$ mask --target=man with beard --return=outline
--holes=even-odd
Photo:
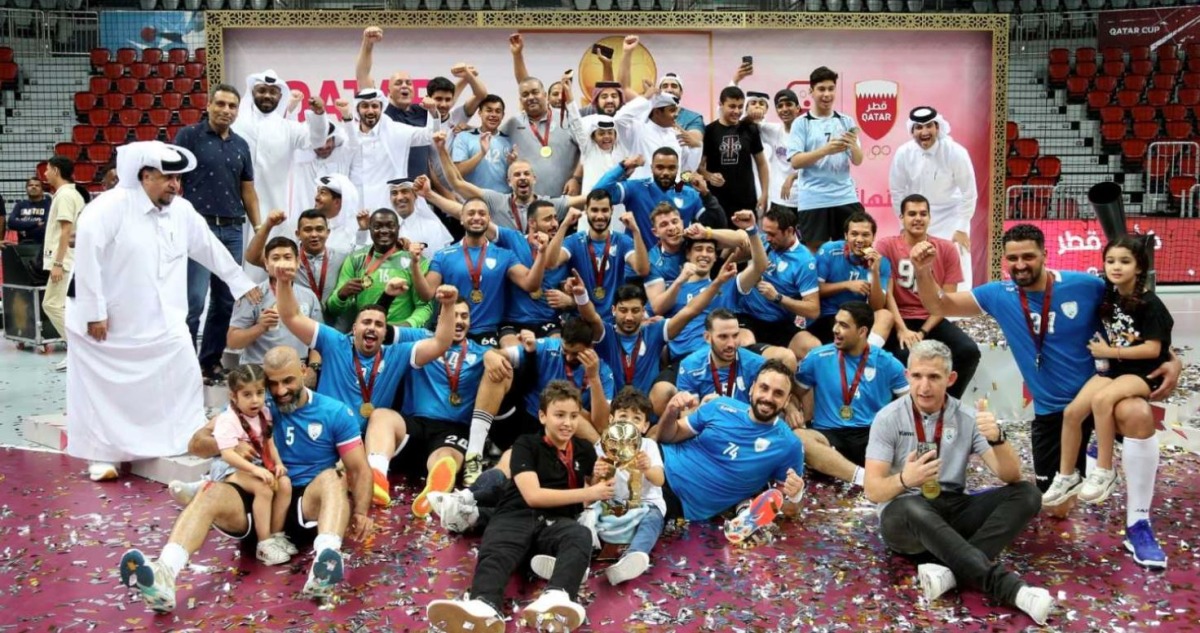
[[[811,350],[801,364],[796,376],[801,390],[797,395],[810,413],[808,422],[811,428],[798,429],[797,433],[805,444],[807,464],[814,470],[859,486],[863,485],[865,452],[873,418],[886,404],[909,391],[903,367],[890,353],[868,342],[867,333],[871,330],[874,312],[862,301],[851,301],[842,305],[834,317],[833,342]]]
[[[400,224],[398,236],[401,241],[406,240],[411,244],[421,244],[423,250],[435,252],[455,241],[446,227],[430,207],[421,191],[430,192],[431,188],[428,176],[421,176],[414,180],[405,178],[389,180],[392,208],[398,216]]]
[[[434,288],[444,283],[455,286],[461,294],[468,297],[472,311],[471,339],[486,345],[497,346],[500,326],[504,315],[509,283],[528,293],[540,292],[547,258],[540,250],[531,267],[522,264],[512,251],[489,242],[486,235],[492,223],[487,204],[481,198],[471,198],[462,204],[461,219],[466,233],[461,241],[434,254],[426,272],[418,269],[418,258],[414,257],[411,264],[415,289],[420,297],[427,300],[432,297]],[[558,252],[564,232],[560,230],[547,248],[551,252]]]
[[[371,479],[356,419],[347,404],[303,387],[303,363],[291,348],[281,347],[268,351],[263,368],[272,398],[269,404],[274,425],[273,436],[282,463],[293,483],[293,494],[284,529],[292,543],[312,544],[315,555],[302,594],[306,599],[328,599],[344,577],[343,536],[363,542],[374,528],[369,516]],[[251,518],[252,497],[233,483],[208,482],[176,520],[168,542],[156,560],[147,560],[142,552],[132,548],[123,555],[118,569],[123,586],[136,585],[146,606],[159,613],[170,613],[176,605],[176,577],[187,565],[189,557],[201,548],[210,528],[237,539],[245,539],[255,534]],[[336,467],[339,461],[345,466],[345,476]]]
[[[701,143],[705,127],[703,117],[700,113],[680,106],[676,118],[676,124],[681,132],[687,134],[693,146],[697,146]],[[683,98],[683,87],[681,78],[675,73],[667,73],[658,80],[657,89],[676,98],[676,102],[681,103]],[[628,38],[626,38],[627,53],[629,48]]]
[[[259,206],[254,184],[253,158],[246,140],[230,128],[237,118],[241,97],[235,87],[218,83],[210,92],[206,120],[183,128],[176,135],[175,144],[196,155],[197,167],[182,178],[182,190],[188,192],[189,200],[238,264],[243,261],[243,225],[248,221],[253,228],[260,225]],[[234,301],[229,289],[221,279],[212,279],[209,271],[195,260],[188,264],[187,290],[188,303],[187,324],[194,344],[200,329],[200,317],[205,311],[205,297],[210,297],[199,356],[202,374],[209,380],[219,380],[223,373],[220,367],[225,345],[225,337]]]
[[[327,126],[323,143],[306,150],[298,150],[293,153],[290,213],[288,217],[294,220],[304,210],[311,207],[320,177],[338,174],[347,177],[357,190],[362,191],[362,155],[357,143],[357,135],[350,135],[347,125],[353,123],[353,112],[350,101],[341,98],[335,101],[336,110],[327,113],[324,104],[318,97],[309,99],[309,106],[312,114],[325,119]]]
[[[650,214],[659,203],[666,202],[678,209],[683,224],[688,225],[697,222],[713,228],[723,228],[727,226],[725,213],[716,199],[707,192],[706,184],[700,184],[701,179],[677,182],[679,171],[679,154],[668,146],[654,149],[651,161],[651,178],[628,179],[645,162],[642,155],[634,153],[601,177],[595,185],[595,190],[604,189],[611,195],[614,204],[623,204],[634,216],[641,234],[650,248],[657,244],[650,219]],[[693,186],[683,186],[694,182]]]
[[[582,192],[591,192],[600,178],[630,153],[628,148],[619,143],[615,121],[613,115],[620,103],[620,84],[613,82],[602,82],[604,86],[597,85],[596,102],[599,106],[596,113],[581,117],[578,104],[570,99],[570,77],[564,77],[563,85],[568,97],[567,110],[572,114],[568,127],[581,153],[582,181]]]
[[[384,345],[387,316],[379,305],[366,306],[359,311],[350,334],[345,334],[300,314],[292,284],[296,269],[280,265],[276,269],[278,309],[285,327],[301,341],[311,341],[310,347],[321,354],[323,367],[316,392],[335,398],[354,409],[359,427],[365,438],[368,459],[374,482],[374,503],[385,506],[390,503],[390,489],[386,476],[388,463],[404,445],[406,435],[404,419],[392,407],[398,385],[406,374],[441,357],[451,345],[455,325],[452,307],[459,294],[451,285],[438,287],[436,297],[443,308],[433,338]]]
[[[773,206],[762,216],[762,238],[769,262],[762,279],[757,285],[757,291],[740,296],[738,310],[742,325],[754,333],[756,341],[789,348],[798,359],[803,359],[808,350],[820,343],[805,329],[820,313],[819,286],[816,261],[800,241],[797,232],[795,211],[782,207]]]
[[[665,481],[662,487],[667,521],[682,518],[692,521],[708,520],[755,496],[773,481],[778,483],[787,501],[781,510],[792,517],[800,510],[797,504],[803,491],[804,447],[778,416],[789,400],[792,386],[791,371],[781,361],[769,360],[755,374],[748,402],[720,396],[700,405],[695,394],[680,392],[672,398],[659,422],[659,442],[663,449]]]
[[[675,123],[679,108],[677,97],[663,92],[653,92],[645,96],[636,97],[620,108],[614,118],[618,132],[631,156],[651,156],[663,149],[669,149],[678,156],[682,171],[689,172],[699,167],[702,155],[702,142],[693,139],[691,134],[683,132]],[[642,162],[633,176],[638,179],[652,177],[653,171]]]
[[[950,124],[933,107],[921,106],[911,110],[907,124],[912,139],[899,147],[893,157],[889,178],[891,197],[898,213],[903,212],[899,202],[911,194],[922,194],[928,199],[932,218],[927,230],[934,237],[950,240],[955,244],[960,260],[963,279],[959,288],[966,290],[972,287],[971,249],[971,222],[975,214],[978,195],[974,170],[968,150],[950,137]]]
[[[793,123],[787,152],[791,166],[800,170],[797,200],[802,238],[813,252],[843,228],[845,220],[854,211],[865,212],[850,173],[850,165],[861,165],[864,156],[858,141],[859,125],[852,117],[834,110],[838,75],[823,65],[812,72],[809,77],[815,107]]]
[[[1011,280],[991,282],[967,292],[942,293],[932,271],[937,249],[930,241],[916,243],[910,255],[917,272],[918,294],[929,313],[945,316],[974,316],[984,313],[994,316],[1004,333],[1026,385],[1033,396],[1035,415],[1032,425],[1032,448],[1037,485],[1044,493],[1059,470],[1063,411],[1095,371],[1088,344],[1100,329],[1099,310],[1106,289],[1103,280],[1089,274],[1045,269],[1045,235],[1034,225],[1018,224],[1007,230],[1001,238]],[[1125,546],[1138,564],[1153,568],[1166,568],[1166,555],[1159,546],[1149,520],[1159,456],[1159,443],[1151,410],[1144,398],[1127,398],[1113,408],[1117,433],[1123,440],[1122,464],[1127,484]],[[1170,395],[1177,383],[1182,364],[1172,352],[1172,358],[1146,377],[1152,380],[1161,376],[1163,384],[1149,395],[1154,400]],[[1077,469],[1083,474],[1092,423],[1090,417],[1085,422],[1077,460]],[[1074,497],[1050,511],[1065,516],[1073,506]]]
[[[391,179],[407,177],[410,151],[412,147],[426,146],[432,143],[433,134],[440,128],[437,119],[430,116],[425,127],[419,127],[397,122],[383,115],[384,101],[382,94],[375,89],[360,90],[355,96],[355,106],[359,122],[357,129],[352,129],[349,133],[358,135],[356,141],[361,148],[363,169],[363,206],[370,209],[386,208],[390,205],[388,183]],[[435,107],[433,100],[427,97],[423,103],[430,109]]]
[[[509,137],[519,157],[528,162],[541,178],[536,187],[536,193],[545,196],[555,196],[566,192],[565,188],[574,173],[579,157],[579,149],[567,128],[568,113],[553,117],[542,82],[534,77],[526,77],[518,83],[518,94],[524,111],[508,119],[501,127],[501,131]],[[515,58],[523,52],[523,38],[519,33],[509,36],[510,49]]]
[[[546,296],[548,292],[560,290],[570,271],[565,266],[545,271],[539,292],[529,293],[513,285],[509,285],[503,325],[500,329],[500,347],[516,346],[518,333],[523,330],[532,331],[537,337],[550,337],[559,336],[561,332],[561,320],[558,311],[549,305]],[[532,267],[538,252],[545,248],[559,231],[560,224],[553,204],[546,200],[537,200],[529,205],[527,213],[527,234],[492,224],[487,237],[499,245],[513,252],[520,263]],[[570,210],[567,215],[567,222],[583,214],[576,210]]]
[[[455,136],[452,144],[451,157],[459,173],[473,186],[502,193],[512,193],[506,177],[508,166],[515,158],[511,140],[499,130],[505,114],[505,104],[502,98],[496,95],[487,95],[480,104],[480,125],[478,129],[462,132]]]
[[[582,278],[589,289],[598,314],[607,315],[611,313],[612,301],[618,287],[625,283],[627,263],[638,276],[644,277],[650,272],[646,247],[631,213],[624,213],[619,220],[626,226],[626,233],[613,233],[611,225],[613,206],[610,194],[605,189],[596,189],[587,194],[586,211],[588,229],[586,233],[579,232],[565,239],[561,251],[551,251],[552,255],[557,253],[556,259],[546,265],[556,269],[566,264]],[[564,229],[574,223],[567,221]]]
[[[328,234],[328,220],[324,213],[315,209],[307,209],[298,216],[295,236],[300,247],[299,260],[300,271],[296,278],[297,286],[310,290],[317,296],[322,305],[326,304],[334,292],[337,276],[348,253],[331,247],[327,244]],[[255,234],[246,252],[246,262],[265,269],[265,248],[271,228],[284,224],[286,217],[282,211],[272,211],[264,224]]]
[[[664,201],[658,203],[650,213],[651,236],[658,241],[649,251],[650,273],[646,276],[644,286],[647,297],[648,305],[656,299],[679,277],[685,258],[684,246],[685,242],[683,221],[678,210],[668,202]]]
[[[809,329],[810,333],[823,343],[832,342],[834,317],[845,302],[852,301],[865,301],[874,312],[874,323],[870,333],[870,343],[882,348],[890,335],[893,320],[886,297],[892,292],[891,262],[872,247],[877,227],[875,220],[864,212],[855,212],[848,217],[844,226],[845,240],[824,243],[816,254],[817,275],[820,282],[821,316]]]
[[[739,345],[739,329],[736,315],[724,308],[716,308],[707,314],[704,323],[703,346],[688,354],[679,362],[674,391],[691,393],[704,402],[711,398],[726,397],[748,403],[750,395],[750,384],[766,360],[763,356],[747,347]]]
[[[881,255],[895,264],[893,290],[888,296],[888,307],[893,316],[895,336],[889,338],[889,349],[902,364],[908,362],[908,351],[921,340],[936,340],[945,344],[951,351],[957,379],[948,386],[948,394],[960,399],[974,376],[981,358],[980,346],[968,336],[952,321],[930,313],[922,304],[916,290],[916,271],[910,256],[913,248],[919,243],[926,241],[934,245],[936,252],[933,267],[933,277],[943,292],[954,292],[962,278],[957,250],[952,242],[929,235],[930,211],[928,200],[919,194],[909,194],[901,203],[902,234],[878,239],[874,245]]]
[[[432,315],[432,308],[428,301],[419,296],[412,281],[411,263],[415,256],[397,238],[398,221],[395,213],[387,209],[381,209],[370,215],[371,246],[357,251],[344,260],[339,273],[335,291],[328,301],[327,310],[334,317],[345,315],[351,317],[367,307],[378,304],[388,282],[398,278],[405,282],[408,289],[392,301],[387,314],[387,322],[405,327],[423,327]],[[428,269],[428,262],[421,262],[421,273]]]
[[[708,182],[727,213],[745,209],[754,209],[760,214],[766,210],[769,171],[759,131],[754,123],[742,120],[746,96],[737,86],[728,86],[721,91],[719,98],[720,117],[705,127],[702,156],[698,171]],[[754,178],[757,170],[757,186]]]
[[[347,176],[340,174],[319,177],[315,182],[316,192],[312,206],[327,217],[329,229],[328,244],[336,249],[349,252],[361,246],[367,245],[369,240],[367,211],[361,207],[357,189]]]

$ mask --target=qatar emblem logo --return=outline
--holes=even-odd
[[[855,84],[856,106],[856,113],[863,132],[874,140],[882,140],[895,124],[898,110],[897,106],[898,86],[896,82],[884,80],[868,80]]]

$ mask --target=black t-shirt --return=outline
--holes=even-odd
[[[723,174],[726,183],[722,187],[709,186],[729,216],[740,210],[755,208],[757,197],[754,170],[754,155],[764,151],[758,126],[749,122],[740,122],[734,126],[727,126],[716,120],[706,125],[703,140],[703,149],[707,172]]]
[[[1123,348],[1139,345],[1149,340],[1161,341],[1161,349],[1158,358],[1141,360],[1112,360],[1113,366],[1112,371],[1114,375],[1132,374],[1147,375],[1169,359],[1173,324],[1173,319],[1169,311],[1155,293],[1147,292],[1142,295],[1140,305],[1130,314],[1126,313],[1118,303],[1114,306],[1113,315],[1104,322],[1107,338],[1111,345]]]
[[[519,437],[511,447],[510,466],[513,477],[508,483],[497,509],[497,514],[530,509],[515,482],[516,475],[531,471],[537,474],[541,488],[565,490],[586,487],[585,478],[591,475],[597,458],[595,448],[590,444],[577,438],[572,438],[572,463],[575,474],[574,486],[570,486],[570,479],[567,469],[559,457],[559,451],[541,435],[530,434]],[[573,504],[568,506],[537,509],[547,515],[567,517],[575,517],[583,511],[583,504]]]

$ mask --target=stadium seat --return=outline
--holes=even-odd
[[[1182,203],[1185,197],[1192,195],[1193,189],[1197,184],[1197,179],[1192,176],[1173,176],[1168,182],[1168,191],[1171,198],[1170,203],[1173,207],[1178,208]]]
[[[1200,40],[1193,40],[1185,44],[1185,55],[1190,59],[1200,57]]]
[[[1192,72],[1183,73],[1180,79],[1180,84],[1185,88],[1200,88],[1200,73]]]
[[[1127,108],[1131,108],[1141,103],[1141,96],[1140,92],[1129,90],[1121,90],[1116,93],[1116,103],[1122,107]]]
[[[1006,121],[1006,142],[1011,143],[1017,139],[1019,135],[1019,127],[1017,123],[1013,121]]]
[[[1151,121],[1149,122],[1138,122],[1133,124],[1133,134],[1134,138],[1145,140],[1149,142],[1155,140],[1158,135],[1160,126],[1157,121]]]
[[[134,128],[134,133],[136,141],[148,141],[157,140],[159,133],[159,129],[157,126],[147,125],[139,125]]]
[[[19,76],[19,66],[15,63],[7,62],[9,63],[0,63],[0,85],[7,87],[15,87]]]
[[[1175,75],[1180,73],[1184,67],[1184,62],[1181,60],[1176,58],[1174,59],[1164,59],[1159,62],[1158,67],[1158,73]]]
[[[1053,88],[1060,88],[1066,86],[1071,70],[1069,64],[1050,64],[1048,67],[1048,73],[1047,77],[1049,86]]]
[[[128,136],[129,128],[123,125],[114,126],[110,125],[103,128],[102,133],[102,137],[105,143],[112,145],[119,145],[123,144]]]
[[[150,76],[153,67],[149,64],[141,62],[136,62],[128,66],[129,76],[140,80]]]
[[[123,65],[130,65],[138,60],[138,51],[133,48],[120,48],[116,51],[115,60],[116,62]]]
[[[74,167],[73,178],[75,182],[85,183],[94,181],[99,167],[95,163],[77,162]]]
[[[1105,61],[1103,64],[1103,74],[1107,76],[1119,77],[1125,74],[1125,64],[1123,60],[1119,61]]]
[[[1157,112],[1156,109],[1150,106],[1141,105],[1130,108],[1131,119],[1135,122],[1155,121]]]
[[[111,110],[99,108],[95,108],[88,113],[88,120],[90,125],[96,127],[101,127],[109,124],[113,117]]]
[[[119,120],[121,124],[127,127],[132,127],[141,123],[143,118],[143,114],[141,110],[129,109],[124,109],[119,112]]]
[[[166,58],[168,62],[179,65],[186,63],[188,60],[188,50],[185,48],[173,48],[167,51]]]
[[[183,126],[175,125],[166,127],[167,142],[173,141],[178,132]]]
[[[124,76],[125,70],[125,66],[119,63],[113,62],[109,62],[103,66],[103,76],[115,80]]]
[[[1179,104],[1170,104],[1159,109],[1159,112],[1164,120],[1168,122],[1173,121],[1182,121],[1187,119],[1187,107]]]
[[[80,146],[78,144],[71,142],[60,142],[55,145],[54,150],[54,154],[64,156],[73,162],[78,160],[81,150]]]
[[[35,171],[37,179],[45,183],[47,182],[46,173],[48,166],[47,161],[42,161],[36,164],[36,171]]]
[[[162,107],[173,110],[177,110],[181,108],[183,104],[183,95],[178,93],[170,92],[165,92],[158,95],[161,101]]]
[[[1200,57],[1193,57],[1187,59],[1186,63],[1185,68],[1187,72],[1200,72]]]
[[[1159,46],[1156,52],[1156,59],[1160,62],[1167,59],[1174,59],[1178,58],[1178,49],[1176,45],[1167,43],[1169,44],[1163,44]]]
[[[1089,112],[1095,112],[1108,105],[1111,103],[1111,94],[1107,92],[1096,91],[1088,92],[1087,99],[1088,108]]]
[[[155,109],[147,112],[149,124],[161,127],[165,127],[171,123],[172,111],[165,109]]]
[[[102,107],[106,108],[113,111],[118,111],[124,109],[126,106],[129,98],[124,94],[118,92],[105,94],[102,98]]]
[[[1124,139],[1120,144],[1123,168],[1141,171],[1144,164],[1148,145],[1145,141],[1137,139]]]
[[[11,47],[0,47],[0,63],[13,63],[15,59],[15,53]]]
[[[153,108],[155,103],[155,95],[144,92],[133,94],[132,97],[133,107],[138,110],[147,110]]]
[[[202,64],[206,63],[206,48],[197,48],[194,52],[193,56],[193,60],[198,63]]]
[[[181,94],[188,94],[194,91],[196,80],[186,77],[177,77],[172,80],[172,91]]]
[[[1040,156],[1035,162],[1035,168],[1039,176],[1045,178],[1052,179],[1056,182],[1050,184],[1056,184],[1057,181],[1061,174],[1061,161],[1058,157],[1052,156]]]
[[[1146,92],[1145,102],[1148,106],[1160,107],[1169,104],[1172,100],[1172,90],[1162,89],[1151,89]]]
[[[1049,64],[1070,64],[1070,51],[1065,48],[1054,48],[1049,51]]]
[[[74,107],[77,114],[84,114],[95,107],[97,104],[97,98],[94,94],[83,92],[74,94]]]
[[[97,128],[90,125],[75,125],[72,130],[72,141],[78,145],[83,145],[91,143],[97,138]]]
[[[1125,109],[1118,106],[1106,106],[1099,109],[1100,120],[1102,124],[1111,123],[1119,123],[1125,121]]]
[[[113,153],[113,149],[112,145],[106,144],[94,144],[87,147],[86,152],[89,162],[99,164],[103,164],[109,161],[112,157]]]
[[[1083,62],[1089,62],[1094,63],[1096,60],[1096,49],[1089,47],[1076,48],[1075,59],[1076,64]]]
[[[1015,157],[1011,157],[1007,159],[1007,171],[1009,177],[1022,180],[1028,178],[1032,168],[1033,161],[1027,158]]]
[[[1111,93],[1116,91],[1119,82],[1119,78],[1108,76],[1098,76],[1093,81],[1093,89],[1101,91]]]
[[[166,91],[166,87],[167,79],[162,77],[148,77],[143,82],[143,86],[145,91],[152,94],[160,94]]]
[[[108,78],[102,77],[89,77],[89,92],[98,96],[110,92],[112,82]]]
[[[1105,123],[1100,126],[1102,145],[1108,150],[1116,149],[1127,136],[1128,125],[1123,121],[1114,123]]]
[[[1152,78],[1151,85],[1153,90],[1173,90],[1175,83],[1175,75],[1171,74],[1155,74]]]
[[[195,108],[203,109],[207,107],[208,101],[208,96],[206,92],[192,92],[188,98],[189,105]]]
[[[1089,82],[1086,78],[1078,77],[1069,77],[1066,81],[1066,90],[1068,103],[1082,103],[1086,101],[1089,86]]]
[[[1167,138],[1172,141],[1183,141],[1192,140],[1193,136],[1193,130],[1191,122],[1187,121],[1168,121],[1165,125],[1165,129]]]
[[[172,79],[177,75],[178,69],[178,65],[168,62],[161,62],[155,65],[155,76],[166,79]]]
[[[1181,105],[1188,106],[1192,106],[1200,104],[1200,88],[1181,88],[1177,93],[1176,102]]]
[[[138,79],[130,77],[121,77],[115,81],[117,92],[122,94],[129,95],[136,93],[139,89],[140,85],[140,81]]]
[[[187,108],[179,110],[179,120],[182,125],[193,125],[199,122],[202,117],[200,109],[194,108]]]
[[[1135,60],[1130,63],[1129,69],[1131,74],[1135,75],[1144,76],[1152,74],[1154,70],[1154,64],[1149,60]]]
[[[1014,148],[1017,156],[1021,158],[1033,159],[1037,157],[1039,153],[1039,140],[1031,138],[1019,138],[1014,143]]]
[[[94,71],[101,71],[110,60],[110,53],[108,49],[104,48],[93,48],[90,52],[89,57],[90,63]]]
[[[1142,45],[1140,46],[1133,46],[1128,49],[1130,61],[1150,60],[1151,58],[1149,46]]]
[[[190,78],[199,79],[204,75],[205,71],[203,64],[195,62],[190,62],[183,65],[183,75]]]
[[[1122,81],[1122,87],[1126,90],[1131,90],[1140,93],[1144,91],[1149,82],[1149,75],[1126,75]]]
[[[163,51],[158,48],[147,48],[142,50],[140,58],[140,61],[152,65],[160,63],[163,58]]]
[[[1094,62],[1077,62],[1075,68],[1075,75],[1088,78],[1094,77],[1097,73],[1097,64]]]
[[[1115,61],[1119,61],[1124,62],[1124,50],[1117,47],[1105,47],[1100,52],[1100,57],[1104,63]]]
[[[1026,182],[1029,186],[1046,187],[1052,187],[1056,185],[1058,180],[1058,178],[1038,176],[1030,176]]]

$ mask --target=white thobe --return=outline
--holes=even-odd
[[[978,195],[974,171],[968,151],[949,136],[942,135],[929,150],[923,150],[915,140],[908,141],[897,150],[890,169],[889,186],[893,208],[899,214],[901,201],[908,195],[918,193],[930,200],[930,225],[927,230],[930,235],[949,240],[959,230],[971,237],[971,221],[975,213]],[[971,288],[971,252],[958,245],[964,278],[961,288]]]
[[[452,236],[441,221],[428,206],[426,201],[422,198],[417,198],[414,210],[407,218],[401,218],[398,236],[414,242],[427,244],[424,251],[427,255],[437,252],[454,241]]]
[[[583,173],[580,194],[585,195],[591,192],[601,177],[632,153],[630,149],[621,143],[620,131],[612,149],[602,150],[591,138],[585,117],[582,117],[577,103],[571,101],[567,107],[570,116],[567,127],[580,150]],[[625,233],[625,225],[615,220],[611,225],[614,233]],[[617,220],[624,211],[624,205],[614,205],[612,218]],[[588,230],[587,217],[580,219],[579,230],[584,231]]]
[[[668,147],[675,150],[679,155],[679,174],[696,170],[700,164],[702,149],[685,147],[679,143],[675,127],[662,127],[649,120],[651,102],[643,97],[637,97],[620,108],[614,116],[619,138],[624,138],[631,155],[640,153],[645,159],[645,164],[637,169],[629,179],[652,178],[651,164],[654,153],[661,147]]]
[[[793,208],[797,207],[796,189],[795,184],[784,196],[781,190],[783,185],[789,177],[798,171],[790,166],[787,155],[790,130],[786,129],[782,123],[770,122],[758,123],[761,139],[767,159],[769,169],[768,182],[770,203]],[[757,193],[761,196],[757,170],[757,163],[753,162]]]
[[[290,209],[289,217],[297,217],[305,210],[313,208],[317,189],[316,180],[321,177],[336,174],[346,175],[361,192],[362,155],[357,143],[357,135],[340,125],[336,133],[340,137],[340,141],[326,159],[319,158],[312,149],[299,150],[294,153],[294,161],[292,167]]]
[[[187,326],[187,266],[190,257],[224,280],[234,297],[240,297],[255,287],[188,200],[177,197],[169,206],[158,210],[136,182],[133,187],[117,187],[98,196],[79,219],[76,243],[75,295],[66,304],[67,341],[70,347],[67,374],[67,454],[106,463],[184,454],[192,434],[205,423],[200,368]],[[99,342],[87,335],[88,322],[106,321],[107,339]]]
[[[434,132],[440,129],[441,123],[436,116],[428,116],[426,127],[417,127],[393,121],[388,116],[381,116],[380,121],[365,134],[359,129],[351,130],[352,134],[357,133],[362,153],[362,183],[363,205],[365,209],[391,208],[388,180],[407,177],[408,160],[411,147],[431,145]]]

